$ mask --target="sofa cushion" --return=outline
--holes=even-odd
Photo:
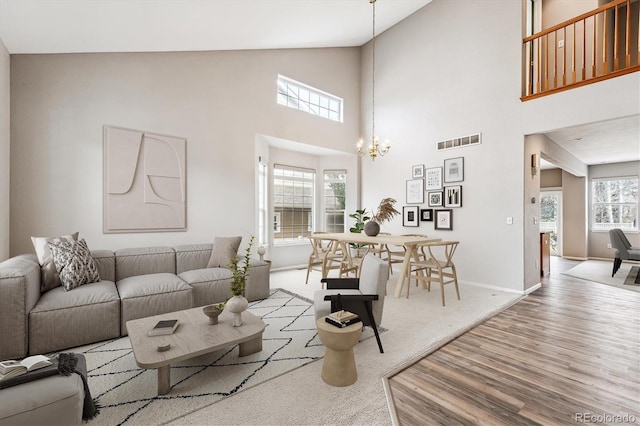
[[[53,259],[51,252],[48,245],[49,242],[66,241],[76,241],[78,237],[78,232],[58,237],[31,237],[32,242],[41,268],[41,278],[40,282],[41,286],[41,292],[45,292],[61,285],[61,281],[55,265]]]
[[[167,273],[171,273],[175,274],[175,251],[169,247],[144,247],[140,248],[131,248],[116,250],[115,254],[116,258],[116,282],[129,277],[148,274]]]
[[[243,237],[215,237],[213,249],[207,266],[208,268],[223,267],[227,267],[233,259],[237,256],[237,252]]]
[[[231,297],[230,287],[232,274],[231,270],[224,268],[207,268],[187,271],[177,275],[193,288],[194,307],[203,306],[210,304],[224,302]]]
[[[85,241],[82,239],[78,241],[69,241],[49,242],[48,244],[63,286],[65,290],[71,290],[81,285],[100,281],[97,266]]]
[[[178,274],[187,271],[206,268],[210,258],[213,247],[213,244],[191,244],[185,245],[174,246],[173,248],[176,254],[176,273]]]
[[[104,280],[102,281],[83,285],[69,292],[60,287],[55,288],[43,294],[38,302],[29,314],[29,353],[34,354],[45,353],[64,348],[74,347],[94,342],[118,337],[120,330],[120,299],[114,282]]]
[[[121,301],[121,335],[127,335],[126,322],[135,319],[191,308],[193,304],[192,288],[176,275],[169,273],[160,273],[134,276],[117,281],[117,286]]]
[[[91,254],[98,268],[98,272],[101,279],[115,282],[115,257],[113,251],[107,250],[92,250]]]

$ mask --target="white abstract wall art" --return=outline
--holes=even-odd
[[[104,130],[104,233],[135,232],[186,231],[186,139],[178,137],[105,125]]]

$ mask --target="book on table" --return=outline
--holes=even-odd
[[[48,357],[41,355],[33,355],[35,356],[27,357],[20,361],[14,360],[8,360],[0,362],[0,381],[21,375],[31,371],[51,365],[52,363]]]
[[[171,319],[169,320],[160,320],[148,333],[149,336],[168,335],[173,334],[175,330],[179,324],[177,319]]]
[[[351,312],[341,310],[343,311],[337,311],[332,313],[324,319],[326,322],[337,327],[342,328],[362,321],[358,315]]]

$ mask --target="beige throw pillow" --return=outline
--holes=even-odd
[[[41,267],[41,292],[43,293],[61,285],[61,281],[53,260],[51,252],[48,245],[49,242],[72,241],[77,241],[78,237],[78,232],[57,237],[31,237],[38,260]]]
[[[236,257],[242,238],[243,237],[216,237],[214,240],[214,244],[210,258],[207,266],[208,268],[221,267],[228,267],[228,266],[232,259]]]

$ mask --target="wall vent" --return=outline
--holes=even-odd
[[[441,141],[437,141],[437,149],[438,151],[469,146],[472,145],[476,145],[481,143],[481,133]]]

